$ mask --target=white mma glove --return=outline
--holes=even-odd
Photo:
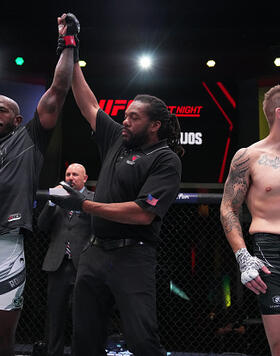
[[[236,259],[239,265],[241,274],[241,281],[244,285],[254,279],[259,275],[259,271],[264,265],[263,261],[256,257],[250,255],[246,248],[240,248],[235,254]]]

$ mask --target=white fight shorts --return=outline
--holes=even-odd
[[[24,248],[24,241],[23,236],[20,232],[19,227],[7,233],[0,235],[0,310],[10,311],[9,310],[21,309],[23,305],[23,293],[26,276]]]

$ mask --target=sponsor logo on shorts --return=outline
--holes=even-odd
[[[8,222],[17,221],[15,220],[19,220],[21,219],[21,215],[20,213],[16,213],[11,215],[8,217]]]
[[[272,298],[273,303],[278,304],[280,304],[280,295],[277,295],[273,297]]]
[[[17,296],[19,297],[15,297],[12,302],[13,308],[17,309],[21,308],[20,309],[23,307],[23,303],[24,299],[23,296]]]
[[[26,270],[24,269],[16,275],[11,277],[11,278],[4,280],[0,282],[0,295],[2,295],[11,291],[19,287],[24,285],[26,276]]]
[[[17,287],[25,281],[25,273],[21,273],[14,278],[9,280],[8,283],[9,283],[11,288],[15,288]]]

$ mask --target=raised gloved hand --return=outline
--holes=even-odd
[[[60,184],[69,194],[64,196],[58,195],[54,195],[50,194],[49,196],[49,200],[50,200],[54,203],[67,210],[83,211],[82,210],[82,205],[86,198],[83,194],[76,190],[71,187],[67,183],[62,181]]]
[[[241,274],[241,282],[257,294],[260,292],[265,293],[267,286],[262,280],[259,275],[259,269],[267,273],[271,273],[265,265],[264,262],[257,257],[250,254],[246,248],[240,248],[235,254],[236,259],[239,265]]]
[[[79,58],[79,41],[77,36],[80,31],[80,25],[78,20],[75,15],[71,13],[67,13],[58,18],[58,29],[59,35],[58,39],[57,54],[60,55],[63,50],[70,47],[74,48],[74,63],[78,62]]]

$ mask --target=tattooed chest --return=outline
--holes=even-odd
[[[262,154],[256,162],[253,168],[253,178],[254,186],[258,189],[259,193],[263,192],[265,195],[269,194],[269,196],[276,194],[279,195],[280,193],[280,156],[275,156],[264,154]]]
[[[276,157],[271,156],[271,157],[265,154],[264,154],[262,155],[261,155],[258,161],[257,160],[258,165],[263,166],[270,167],[276,170],[279,170],[280,168],[280,157],[278,156],[274,156]]]

